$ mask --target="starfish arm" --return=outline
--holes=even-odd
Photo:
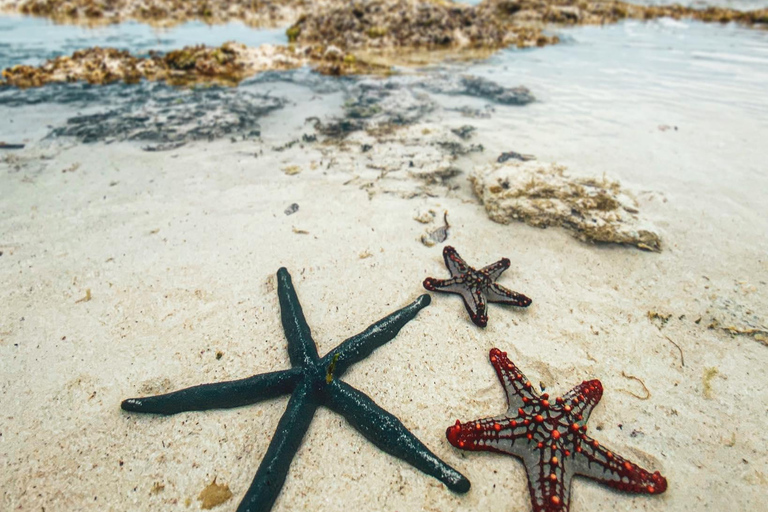
[[[503,272],[509,268],[511,263],[508,258],[502,258],[502,259],[494,263],[482,268],[480,271],[488,276],[492,281],[496,281],[500,277]]]
[[[486,295],[488,302],[506,304],[522,307],[527,307],[532,303],[531,299],[524,295],[510,290],[498,284],[494,283],[487,288]]]
[[[599,402],[603,393],[603,388],[601,382],[596,380],[585,381],[571,390],[561,398],[565,406],[569,406],[571,410],[569,412],[578,419],[577,423],[581,426],[585,425],[593,409]]]
[[[339,414],[345,417],[350,424],[378,448],[404,461],[425,473],[439,480],[454,492],[465,493],[470,489],[470,482],[460,473],[445,463],[434,454],[410,432],[406,428],[397,418],[377,405],[371,398],[340,380],[334,379],[327,388],[328,399],[326,405]]]
[[[188,411],[198,411],[222,408],[232,408],[247,405],[289,393],[293,390],[302,376],[301,368],[287,370],[257,375],[246,379],[194,386],[166,394],[141,398],[133,398],[125,400],[121,403],[121,407],[124,411],[170,415]]]
[[[238,508],[237,512],[268,512],[282,489],[291,463],[312,420],[317,404],[312,398],[311,383],[307,380],[298,386],[293,393],[286,409],[279,422],[266,453],[258,469],[251,485],[247,491]]]
[[[455,424],[447,428],[446,437],[451,445],[462,450],[473,451],[488,451],[516,456],[520,456],[532,444],[527,437],[529,430],[524,422],[524,417],[511,418],[504,415],[461,423],[458,419]]]
[[[316,346],[311,336],[311,331],[305,319],[302,308],[292,283],[291,276],[285,267],[279,269],[277,273],[278,287],[278,294],[281,312],[281,318],[288,345],[288,350],[291,362],[295,366],[307,366],[318,361],[318,357]]]
[[[585,436],[581,447],[581,451],[574,454],[574,469],[577,474],[590,478],[611,487],[628,493],[659,494],[664,492],[667,487],[667,481],[658,471],[652,473],[612,452],[600,445],[594,440]]]
[[[497,348],[492,348],[489,354],[490,361],[496,371],[498,378],[505,390],[508,404],[508,410],[510,413],[526,406],[526,402],[536,401],[539,399],[534,392],[531,384],[522,372],[507,356],[506,352],[503,352]]]
[[[437,291],[449,293],[460,293],[461,284],[464,282],[461,278],[455,278],[445,279],[445,280],[428,277],[423,282],[424,288],[430,291]]]
[[[462,297],[465,307],[473,323],[484,328],[487,324],[487,307],[485,298],[478,288],[468,286],[464,278],[453,278],[445,280],[439,280],[432,278],[426,278],[422,285],[429,290],[457,294]]]
[[[541,453],[531,452],[529,456],[524,458],[524,462],[528,478],[528,484],[532,502],[533,512],[568,512],[570,503],[570,489],[572,478],[572,471],[570,467],[570,462],[563,461],[562,458],[549,458],[552,454],[547,454],[545,460]],[[558,461],[553,464],[553,460]]]
[[[424,294],[407,306],[391,314],[370,326],[363,332],[346,340],[322,358],[321,365],[327,368],[338,354],[333,373],[333,377],[339,377],[353,364],[362,360],[368,356],[377,348],[392,340],[406,323],[410,321],[424,308],[430,304],[432,298],[428,295]]]
[[[485,297],[479,290],[465,289],[461,294],[465,308],[473,323],[480,327],[486,327],[488,319],[487,314],[487,306]]]
[[[449,271],[452,278],[465,273],[469,267],[465,261],[461,258],[456,250],[451,246],[445,246],[443,250],[443,255],[445,264]]]

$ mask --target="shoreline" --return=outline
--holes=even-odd
[[[385,75],[393,72],[393,67],[418,65],[424,53],[470,59],[489,56],[501,49],[512,46],[519,48],[542,47],[559,43],[559,37],[547,33],[556,28],[589,25],[604,25],[630,19],[646,21],[666,17],[674,19],[694,19],[709,23],[737,23],[752,27],[765,27],[768,23],[768,9],[745,11],[716,7],[697,9],[680,6],[642,6],[618,1],[577,3],[573,0],[486,0],[475,7],[429,0],[371,0],[351,10],[345,3],[333,0],[314,7],[311,11],[295,10],[293,24],[286,29],[289,45],[267,45],[248,47],[235,43],[226,43],[218,48],[189,46],[160,55],[142,58],[111,48],[80,49],[70,57],[58,57],[38,66],[19,65],[4,69],[0,86],[37,87],[53,82],[86,81],[93,84],[108,84],[118,80],[134,83],[142,78],[167,81],[175,86],[211,82],[236,85],[244,78],[260,72],[311,65],[320,73],[334,75]],[[227,10],[224,17],[203,16],[201,21],[216,23],[238,20],[248,24],[249,18],[243,13],[233,15]],[[5,1],[5,9],[23,12],[26,4]],[[68,15],[71,22],[90,20],[86,11]],[[133,16],[115,18],[115,22],[133,20],[145,22],[149,19]],[[173,20],[181,22],[200,18],[197,14]],[[167,12],[150,10],[154,14],[166,21]],[[295,8],[292,0],[284,4]],[[268,3],[269,8],[283,3]]]

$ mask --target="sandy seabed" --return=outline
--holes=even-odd
[[[528,510],[530,502],[522,463],[498,454],[461,452],[448,445],[444,430],[454,422],[499,414],[507,407],[487,354],[493,346],[506,351],[531,380],[555,397],[587,379],[600,378],[606,391],[589,422],[591,435],[618,453],[666,476],[670,485],[665,495],[633,497],[578,478],[573,483],[571,511],[760,510],[768,487],[765,375],[768,347],[754,336],[730,334],[720,326],[768,311],[768,219],[765,214],[764,127],[759,122],[713,110],[698,125],[681,123],[679,132],[640,122],[617,127],[619,142],[608,145],[599,129],[576,137],[568,124],[531,124],[515,143],[544,161],[557,161],[585,174],[617,176],[635,192],[643,212],[659,229],[665,246],[660,253],[580,242],[563,229],[493,223],[471,190],[465,175],[507,149],[513,126],[473,119],[486,151],[465,156],[455,164],[466,172],[436,197],[386,193],[357,185],[349,161],[376,157],[376,146],[366,156],[313,144],[270,151],[284,142],[263,129],[263,140],[198,142],[170,151],[146,153],[133,144],[32,144],[0,162],[0,468],[0,510],[199,510],[198,494],[213,480],[229,486],[234,496],[215,510],[235,510],[262,459],[287,400],[280,399],[238,409],[153,417],[121,412],[122,399],[289,367],[273,276],[281,265],[290,270],[320,354],[423,293],[422,279],[446,276],[440,245],[425,247],[419,239],[429,227],[413,219],[432,209],[438,219],[447,209],[451,226],[448,240],[471,264],[486,265],[506,255],[513,263],[499,282],[534,299],[527,311],[490,305],[488,328],[480,330],[468,320],[458,297],[440,295],[390,342],[348,372],[344,379],[401,419],[430,449],[470,478],[473,490],[462,496],[374,447],[337,415],[320,408],[298,453],[274,510]],[[283,212],[294,202],[300,208],[290,216]]]

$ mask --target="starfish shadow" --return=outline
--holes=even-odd
[[[429,295],[422,295],[416,301],[373,324],[361,333],[346,340],[322,358],[318,356],[316,347],[288,272],[284,267],[277,274],[282,323],[288,345],[291,369],[257,375],[241,380],[199,385],[163,395],[128,399],[120,404],[124,411],[168,415],[191,411],[240,407],[291,393],[290,400],[250,487],[238,507],[238,512],[269,511],[282,488],[291,463],[312,420],[315,411],[321,404],[345,417],[350,424],[381,450],[401,459],[425,473],[439,480],[454,492],[463,493],[469,490],[470,482],[461,474],[437,457],[394,416],[380,407],[367,395],[342,381],[340,377],[351,365],[364,359],[376,349],[394,338],[405,324],[430,303]]]

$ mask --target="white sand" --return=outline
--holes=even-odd
[[[531,510],[522,463],[498,454],[460,452],[449,445],[443,432],[453,422],[498,414],[505,410],[504,394],[486,357],[491,346],[506,350],[534,384],[543,383],[553,397],[592,377],[602,380],[606,393],[590,419],[591,434],[614,451],[668,477],[669,490],[661,496],[628,496],[580,478],[573,482],[571,512],[727,510],[761,510],[768,487],[765,372],[768,348],[754,338],[707,327],[723,310],[723,300],[764,320],[768,312],[768,220],[764,106],[714,103],[665,86],[642,98],[617,87],[612,93],[573,84],[531,87],[543,101],[521,109],[502,109],[490,120],[443,119],[449,124],[473,123],[486,150],[457,161],[459,189],[431,198],[406,199],[382,190],[418,190],[422,183],[396,172],[364,189],[365,175],[345,185],[370,162],[353,143],[329,170],[318,145],[273,153],[313,110],[298,105],[293,128],[287,112],[264,124],[264,143],[197,143],[166,153],[149,153],[122,143],[41,150],[35,143],[0,165],[0,447],[0,511],[199,510],[198,494],[214,479],[230,487],[234,498],[214,510],[235,510],[263,456],[286,403],[286,398],[239,409],[154,417],[123,413],[118,404],[126,398],[289,367],[273,276],[281,265],[290,271],[321,354],[425,292],[420,283],[426,276],[446,276],[439,245],[428,249],[418,241],[428,227],[412,218],[421,209],[448,210],[452,227],[448,241],[473,265],[485,265],[507,255],[513,263],[500,282],[533,298],[534,304],[525,312],[491,305],[487,330],[471,325],[458,298],[434,293],[433,302],[393,340],[343,377],[401,419],[428,447],[471,479],[472,491],[455,496],[435,480],[376,449],[336,414],[320,409],[294,462],[274,510],[386,510],[390,511]],[[638,197],[641,213],[660,229],[665,248],[659,255],[623,247],[586,245],[563,230],[493,223],[472,194],[465,175],[509,149],[534,154],[542,161],[563,163],[575,173],[618,180]],[[17,133],[37,140],[37,133],[16,119]],[[648,318],[649,311],[671,316],[665,325]],[[577,109],[587,112],[588,124],[573,123]],[[279,169],[298,164],[302,172],[289,177]],[[282,212],[295,201],[301,209],[289,217]],[[707,397],[704,375],[716,368]],[[92,300],[78,303],[90,288]],[[658,130],[663,123],[680,129]]]
[[[768,349],[753,339],[706,329],[709,296],[728,292],[744,280],[757,289],[749,294],[765,301],[766,225],[758,210],[762,188],[731,181],[744,201],[724,200],[715,186],[691,184],[686,195],[674,187],[642,205],[655,219],[664,219],[666,250],[659,255],[621,247],[594,247],[577,241],[562,230],[500,225],[488,220],[482,207],[460,191],[450,198],[408,200],[343,186],[344,173],[308,169],[317,152],[297,149],[256,158],[237,153],[253,145],[216,142],[157,155],[126,145],[75,147],[62,151],[39,172],[32,161],[17,170],[2,166],[2,310],[0,336],[0,461],[3,510],[150,510],[198,509],[197,494],[215,477],[235,494],[220,510],[234,510],[256,470],[286,403],[284,399],[241,409],[158,417],[124,414],[119,407],[121,399],[288,367],[272,275],[282,265],[290,270],[321,353],[422,293],[422,278],[445,275],[439,247],[427,248],[417,241],[426,227],[412,219],[419,206],[449,211],[453,227],[449,240],[471,264],[483,265],[507,255],[514,263],[501,282],[535,299],[527,312],[491,306],[489,327],[482,331],[469,322],[458,298],[441,295],[392,341],[344,377],[398,417],[427,445],[470,478],[474,487],[466,496],[453,495],[434,480],[374,448],[339,417],[320,409],[292,466],[275,510],[325,509],[408,510],[526,510],[529,502],[522,465],[512,458],[485,453],[462,453],[449,446],[443,432],[451,422],[496,414],[505,409],[503,394],[486,356],[491,346],[506,349],[534,383],[543,382],[551,394],[563,393],[586,378],[601,378],[607,392],[589,422],[594,436],[614,450],[669,478],[669,491],[655,498],[626,496],[579,479],[573,485],[572,511],[747,509],[761,502],[766,488],[765,369]],[[716,367],[711,399],[704,399],[702,377],[707,368]],[[646,316],[648,311],[674,315],[660,331]],[[640,384],[621,374],[643,378],[651,395],[645,402],[623,392],[645,395]],[[300,175],[288,176],[276,170],[289,162],[304,167]],[[298,201],[300,212],[285,217],[283,209]],[[683,368],[678,351],[664,336],[676,341],[686,355]],[[90,288],[92,300],[78,303]],[[75,172],[60,172],[77,161]],[[35,155],[34,147],[18,155]]]

